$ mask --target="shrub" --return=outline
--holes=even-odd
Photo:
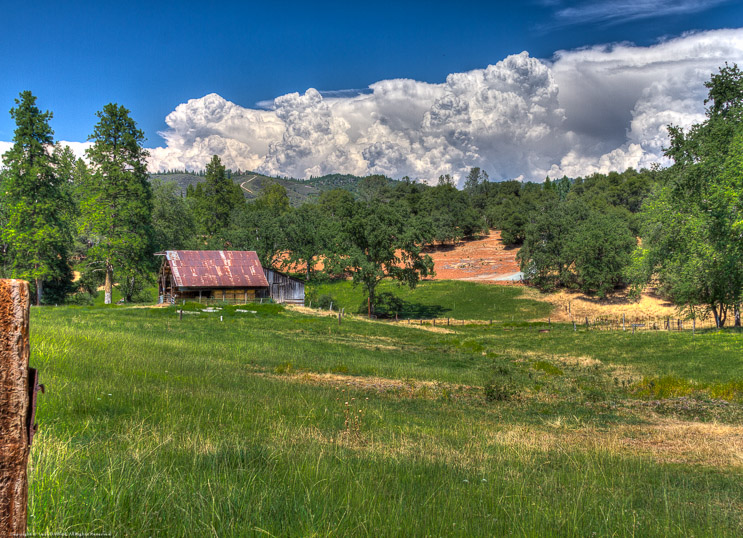
[[[513,390],[505,383],[496,380],[492,380],[484,385],[484,394],[486,402],[490,403],[502,401],[510,401],[515,395]]]
[[[542,371],[549,375],[555,376],[562,375],[563,371],[557,367],[546,361],[542,360],[536,362],[533,366],[534,369]]]
[[[635,386],[634,393],[641,398],[656,399],[661,399],[685,396],[689,396],[697,390],[696,386],[687,380],[674,376],[665,376],[657,378],[644,378]]]
[[[382,292],[377,295],[375,307],[375,313],[378,317],[387,318],[391,318],[402,313],[405,303],[402,299],[390,292]]]
[[[331,304],[335,303],[334,297],[329,294],[324,294],[319,296],[317,300],[317,308],[326,309],[330,308]]]

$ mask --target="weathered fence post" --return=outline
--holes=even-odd
[[[28,485],[27,480],[27,466],[29,450],[29,423],[29,353],[29,291],[27,282],[19,280],[0,280],[0,365],[0,536],[22,535],[26,534]]]
[[[626,331],[625,322],[625,313],[623,313],[622,316],[622,330],[625,331]]]

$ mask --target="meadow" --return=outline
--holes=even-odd
[[[252,305],[202,314],[191,304],[180,320],[176,308],[88,307],[32,308],[32,366],[39,369],[47,390],[40,400],[30,464],[29,533],[99,532],[120,536],[494,536],[738,536],[743,534],[743,334],[732,330],[677,333],[574,332],[572,325],[529,321],[549,314],[549,306],[519,299],[519,289],[445,282],[421,290],[429,296],[406,296],[408,303],[452,308],[450,315],[495,322],[432,328],[345,317],[340,325],[335,317],[273,305]],[[357,299],[333,287],[336,299],[353,304]],[[459,285],[464,300],[448,306]]]

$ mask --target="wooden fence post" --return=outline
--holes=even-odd
[[[0,536],[25,535],[27,522],[27,500],[28,496],[27,467],[29,448],[29,371],[28,367],[29,351],[29,291],[27,282],[19,280],[0,280],[0,375]]]

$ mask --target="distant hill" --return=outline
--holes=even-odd
[[[231,179],[242,187],[243,193],[247,199],[253,199],[258,197],[266,185],[273,182],[285,187],[292,206],[298,206],[308,201],[317,199],[322,192],[338,188],[347,190],[357,197],[359,196],[359,187],[362,177],[345,174],[332,174],[306,180],[272,177],[252,172],[242,172],[238,174],[231,174]],[[175,182],[180,188],[184,196],[189,185],[195,185],[200,182],[204,181],[204,176],[197,173],[170,172],[164,173],[149,174],[151,179],[158,179],[165,182]],[[395,184],[396,180],[386,178],[390,184]]]

